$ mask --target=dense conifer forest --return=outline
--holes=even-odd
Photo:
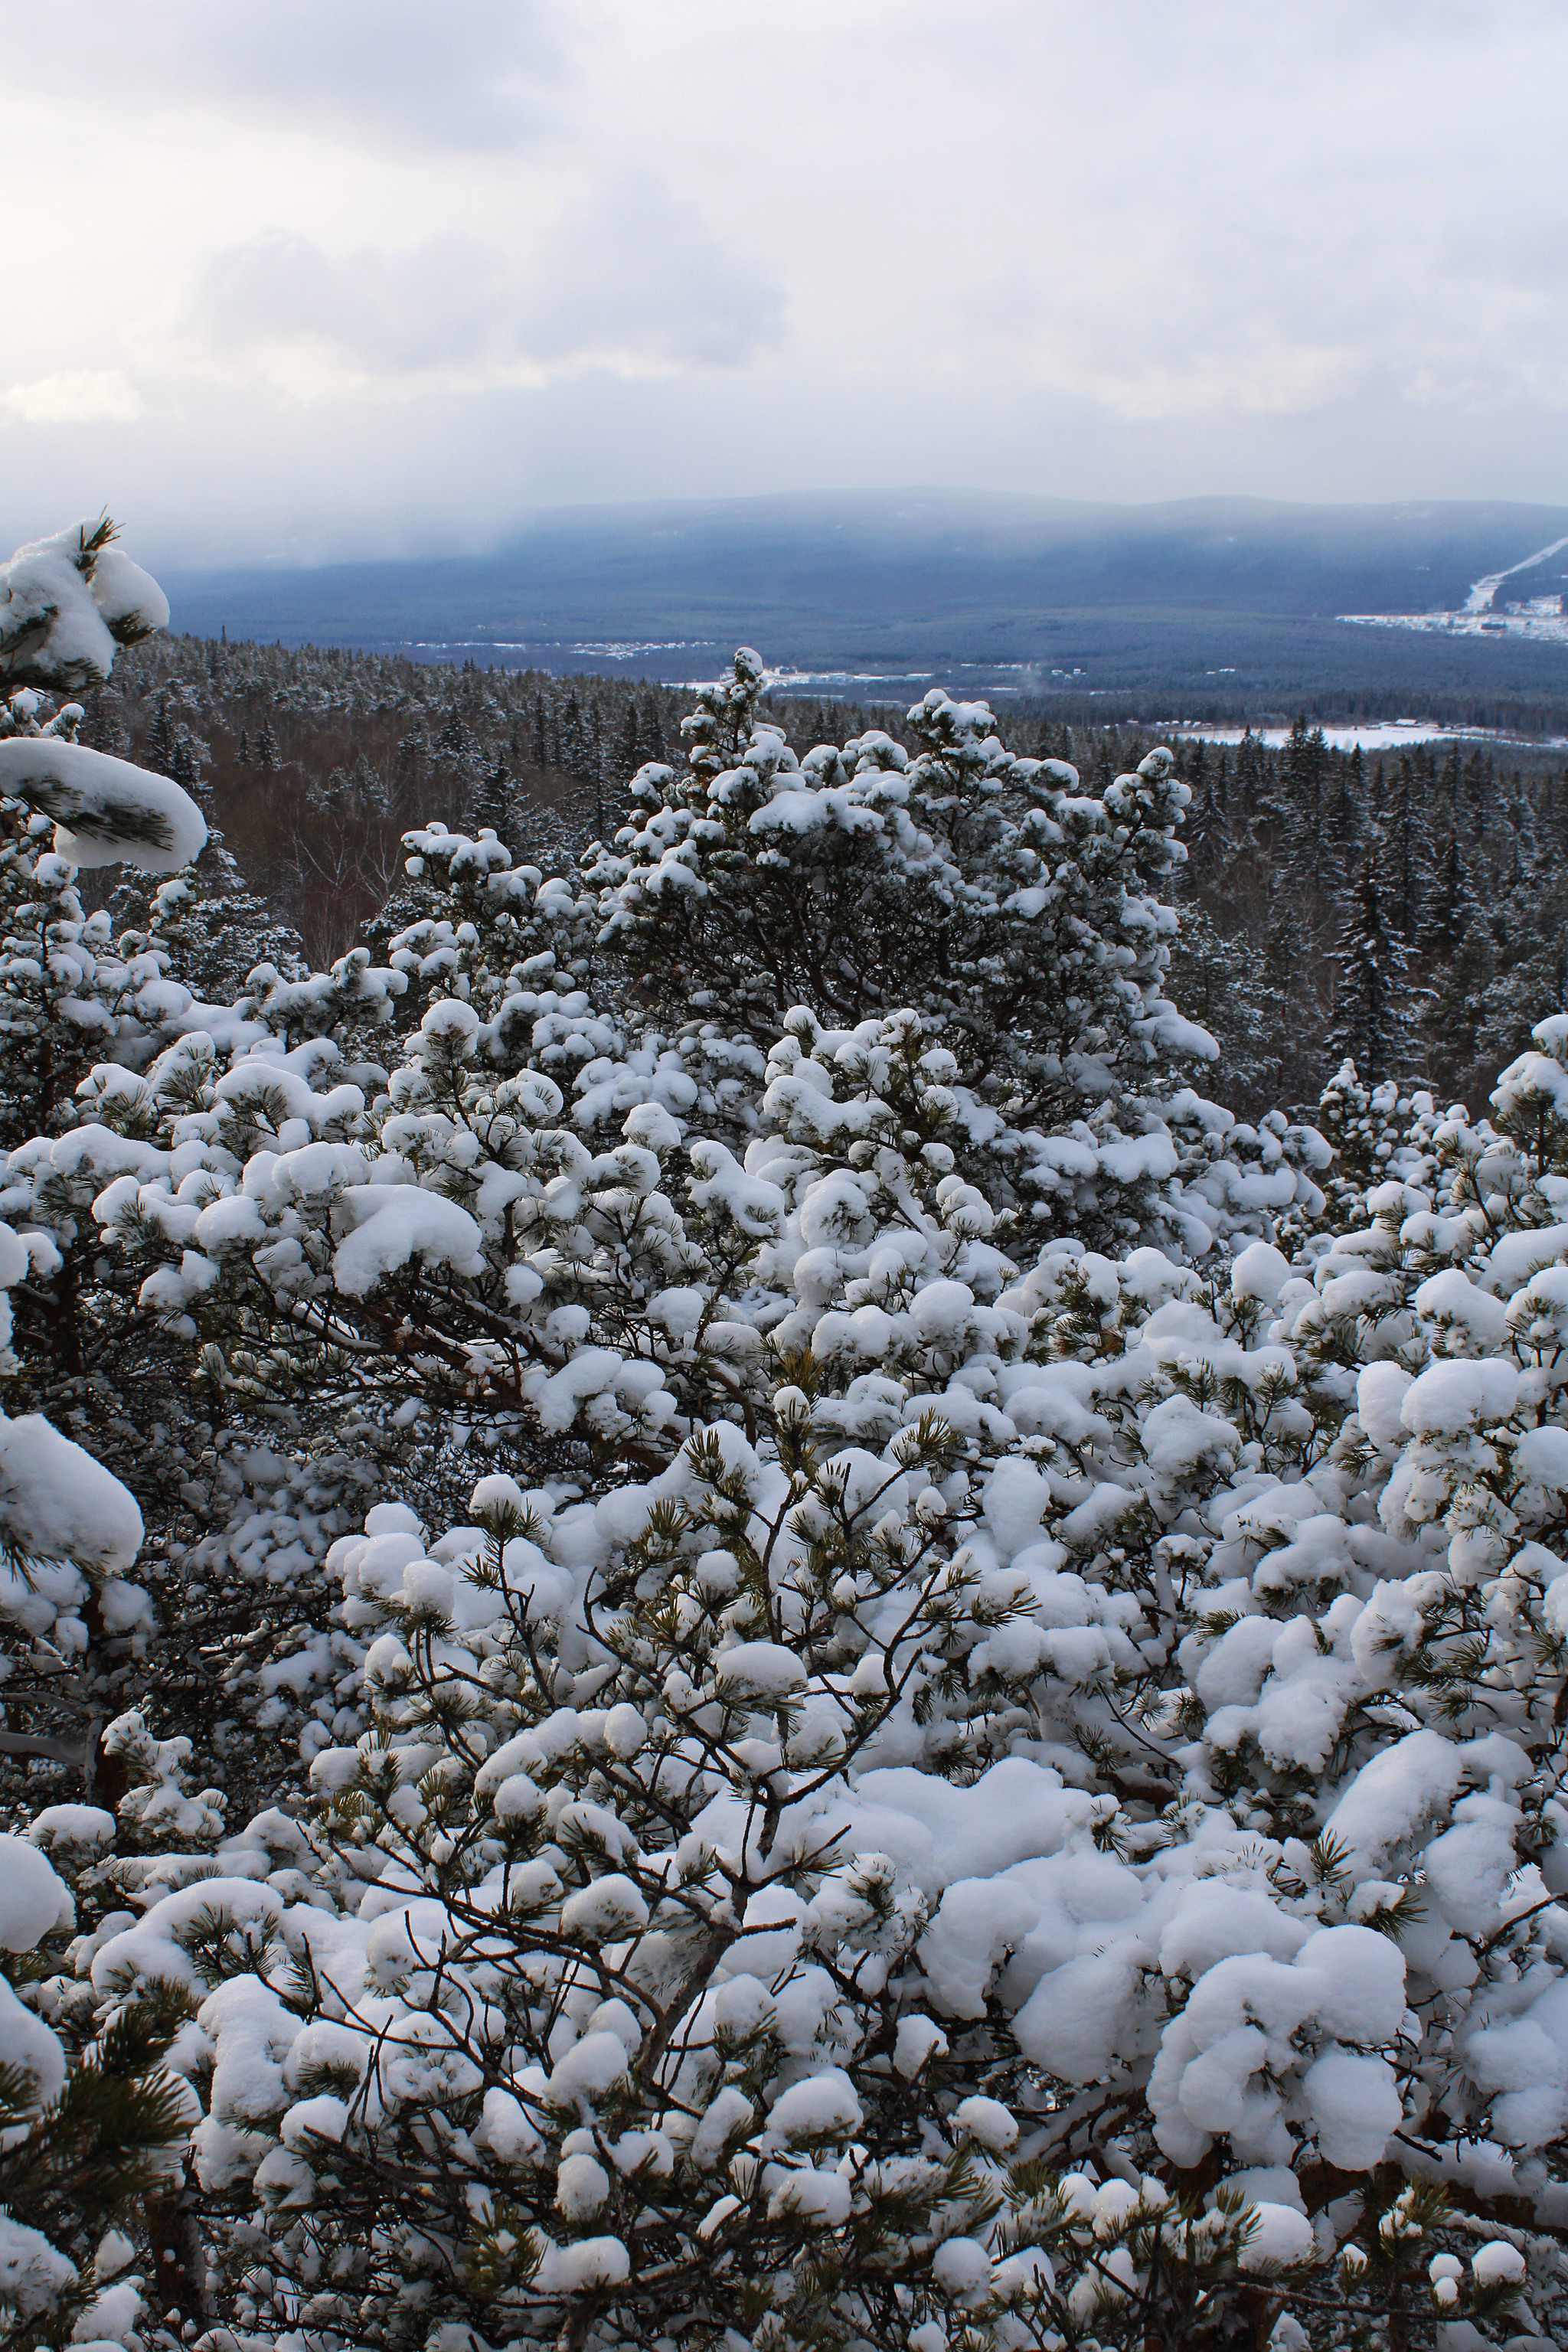
[[[1543,1012],[1568,1008],[1568,887],[1560,877],[1568,840],[1568,754],[1522,740],[1421,741],[1385,753],[1331,749],[1321,719],[1300,713],[1282,748],[1247,730],[1239,744],[1171,735],[1178,774],[1190,789],[1176,961],[1179,998],[1222,1042],[1225,1099],[1238,1110],[1310,1103],[1348,1053],[1369,1081],[1419,1074],[1444,1097],[1483,1096]],[[429,819],[494,831],[520,857],[560,872],[622,822],[632,776],[678,749],[686,690],[637,681],[422,664],[336,647],[296,649],[164,636],[132,650],[94,700],[81,739],[159,769],[198,794],[255,898],[232,907],[233,928],[268,919],[297,934],[293,950],[320,964],[343,952],[391,897],[402,869],[404,829]],[[1070,761],[1099,788],[1167,737],[1142,720],[1106,722],[1085,697],[999,702],[993,723],[1010,751]],[[797,754],[879,728],[907,740],[904,709],[773,694],[761,706]],[[247,951],[237,937],[226,977],[238,982]]]

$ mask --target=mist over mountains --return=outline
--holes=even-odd
[[[937,670],[992,688],[1216,691],[1254,689],[1560,694],[1568,688],[1568,647],[1356,627],[1339,617],[1461,609],[1478,580],[1510,570],[1568,531],[1568,508],[1493,501],[1315,507],[1246,499],[1202,499],[1137,507],[948,490],[826,493],[543,510],[491,553],[317,566],[167,573],[175,626],[198,634],[342,643],[510,665],[683,679],[706,675],[738,640],[753,642],[772,664],[816,678],[896,686]],[[1568,575],[1568,551],[1523,575],[1530,594],[1558,593]]]

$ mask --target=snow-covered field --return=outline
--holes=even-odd
[[[1568,748],[1568,738],[1526,739],[1496,730],[1449,727],[1429,720],[1398,719],[1342,726],[1325,726],[1321,730],[1328,744],[1337,750],[1383,752],[1436,740],[1513,742],[1528,740],[1538,748]],[[1240,744],[1246,731],[1243,728],[1181,724],[1158,730],[1184,738],[1229,745]],[[1254,739],[1272,748],[1281,748],[1289,739],[1290,728],[1277,726],[1251,730]]]
[[[1322,729],[1326,742],[1337,750],[1384,751],[1432,740],[1458,731],[1427,720],[1400,719]],[[1168,730],[1184,738],[1232,745],[1239,744],[1247,730],[1238,726],[1179,725]],[[1290,728],[1277,726],[1251,730],[1254,739],[1276,749],[1289,740]]]
[[[1342,614],[1340,621],[1360,626],[1390,627],[1461,636],[1502,636],[1538,642],[1568,644],[1568,618],[1561,609],[1561,598],[1544,595],[1498,607],[1495,597],[1504,583],[1540,565],[1568,549],[1568,539],[1559,538],[1508,570],[1483,576],[1473,583],[1462,609],[1402,614]]]

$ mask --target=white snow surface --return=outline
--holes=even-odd
[[[131,1567],[144,1536],[141,1512],[129,1491],[80,1446],[60,1435],[42,1415],[28,1415],[14,1421],[0,1414],[0,1535],[28,1560],[70,1562],[99,1576]]]
[[[32,1950],[47,1934],[74,1925],[74,1904],[68,1889],[37,1846],[15,1835],[0,1834],[0,1949],[19,1953]]]
[[[23,799],[56,819],[56,852],[81,868],[125,863],[152,873],[174,873],[198,857],[207,839],[206,823],[190,796],[169,779],[88,747],[54,736],[18,736],[0,742],[0,793]]]
[[[21,671],[34,681],[75,690],[102,682],[110,673],[118,646],[167,625],[169,605],[157,583],[112,543],[89,552],[95,527],[85,522],[20,548],[0,570],[0,681]]]

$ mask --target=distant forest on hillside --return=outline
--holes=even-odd
[[[739,640],[804,678],[800,689],[896,696],[914,678],[973,693],[1084,695],[1102,719],[1286,715],[1426,710],[1434,690],[1443,698],[1430,715],[1534,733],[1530,707],[1555,706],[1560,732],[1568,687],[1568,642],[1527,635],[1509,607],[1520,598],[1562,601],[1568,508],[1469,500],[1317,507],[1236,498],[1125,506],[907,486],[904,489],[634,503],[534,512],[489,551],[163,574],[181,629],[290,644],[344,642],[388,654],[679,680],[710,674]],[[1466,608],[1475,597],[1478,633],[1365,625],[1336,616],[1414,616]]]
[[[1384,755],[1334,750],[1318,721],[1373,715],[1321,697],[1300,711],[1284,747],[1174,738],[1178,766],[1191,791],[1173,993],[1223,1047],[1216,1088],[1236,1110],[1311,1103],[1348,1054],[1366,1084],[1426,1082],[1445,1097],[1479,1101],[1545,1013],[1568,1006],[1568,755],[1545,744],[1415,743]],[[372,926],[400,878],[405,830],[433,820],[475,831],[486,825],[531,863],[560,872],[624,820],[629,780],[646,761],[679,759],[688,690],[644,681],[428,664],[344,648],[299,648],[182,636],[132,649],[91,703],[82,739],[172,775],[199,796],[222,841],[206,854],[227,915],[213,951],[233,979],[261,956],[325,965]],[[999,700],[995,727],[1010,750],[1071,761],[1096,789],[1135,762],[1163,731],[1087,695]],[[767,710],[797,751],[879,728],[902,738],[902,710],[776,694]],[[1568,728],[1568,705],[1496,709],[1458,695],[1423,714],[1456,725]],[[1214,709],[1182,714],[1200,723],[1234,715],[1217,694]]]

